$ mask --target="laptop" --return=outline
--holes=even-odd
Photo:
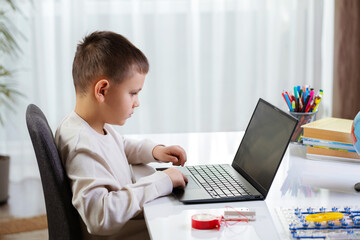
[[[228,164],[218,164],[177,167],[189,179],[188,183],[184,189],[176,188],[173,191],[173,195],[180,201],[184,203],[198,203],[215,202],[238,201],[261,200],[265,199],[287,148],[292,135],[297,124],[297,119],[288,114],[260,98],[256,106],[238,149],[231,166]]]

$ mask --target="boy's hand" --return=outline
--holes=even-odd
[[[185,188],[186,184],[188,181],[187,177],[181,173],[178,169],[174,168],[170,168],[163,171],[163,172],[167,174],[170,178],[173,184],[173,188],[179,187],[181,188]]]
[[[184,149],[179,146],[169,146],[167,147],[159,145],[154,148],[152,153],[155,159],[159,161],[167,163],[168,162],[172,162],[173,165],[180,166],[184,166],[185,163],[187,159]]]

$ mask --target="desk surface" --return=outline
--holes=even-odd
[[[360,164],[344,162],[323,161],[310,160],[305,158],[306,149],[301,146],[290,144],[277,173],[268,195],[265,201],[251,201],[226,203],[185,205],[178,201],[171,195],[157,199],[145,205],[144,210],[145,219],[152,239],[239,239],[239,235],[243,239],[289,239],[289,231],[283,227],[277,211],[282,207],[287,207],[291,208],[300,207],[304,208],[308,207],[359,206],[360,194],[353,189],[354,184],[360,181]],[[160,143],[168,145],[180,145],[186,150],[188,159],[187,165],[227,163],[231,164],[242,137],[243,132],[227,132],[225,133],[199,133],[177,134],[159,134],[146,136]],[[256,210],[256,221],[247,223],[239,223],[228,228],[222,226],[220,230],[197,230],[191,228],[191,216],[196,213],[212,213],[216,215],[221,215],[226,205],[236,208],[246,207]],[[145,137],[133,135],[134,138]]]

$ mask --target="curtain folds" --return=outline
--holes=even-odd
[[[77,43],[86,35],[97,30],[110,30],[124,35],[146,54],[150,63],[150,70],[143,90],[140,94],[140,107],[123,127],[118,128],[121,133],[128,134],[187,132],[238,131],[245,129],[258,98],[261,97],[286,111],[286,106],[281,95],[283,89],[290,90],[295,85],[309,84],[317,89],[323,88],[326,96],[328,90],[322,79],[322,54],[324,2],[308,0],[167,0],[81,0],[77,1],[65,0],[35,0],[27,4],[21,1],[21,10],[25,16],[13,16],[14,22],[23,32],[27,39],[19,39],[24,52],[20,59],[7,61],[22,70],[15,75],[20,90],[26,94],[26,98],[19,100],[17,115],[9,115],[7,124],[1,131],[2,144],[0,148],[10,153],[19,149],[23,149],[15,161],[20,165],[25,161],[23,155],[32,151],[25,123],[25,112],[27,104],[34,103],[42,109],[47,117],[50,125],[54,131],[62,119],[74,109],[75,99],[71,73],[72,63]],[[321,111],[326,115],[330,113],[330,107],[324,100]]]

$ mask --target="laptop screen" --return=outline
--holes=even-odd
[[[257,106],[249,123],[234,159],[232,166],[252,184],[258,189],[260,193],[266,196],[285,152],[293,132],[297,123],[296,119],[279,109],[273,106],[262,99],[259,99]]]

